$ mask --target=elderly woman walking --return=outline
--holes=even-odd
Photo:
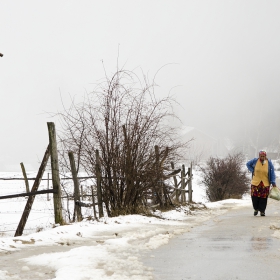
[[[251,193],[252,203],[254,210],[254,216],[257,216],[259,210],[261,215],[261,216],[265,216],[265,212],[267,204],[267,201],[271,183],[276,188],[276,184],[275,182],[276,178],[275,176],[274,167],[271,161],[267,159],[266,155],[266,151],[262,150],[259,153],[259,158],[255,158],[247,162],[246,166],[247,166],[248,170],[252,173],[251,188]]]

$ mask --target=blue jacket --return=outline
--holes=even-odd
[[[276,185],[275,180],[276,182],[276,175],[275,177],[274,167],[271,161],[272,160],[268,160],[268,177],[270,184],[275,185]],[[246,165],[248,169],[252,174],[252,177],[254,173],[254,169],[256,164],[258,160],[258,158],[254,158],[246,163]]]

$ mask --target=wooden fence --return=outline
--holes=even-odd
[[[99,218],[104,217],[102,195],[102,188],[101,184],[102,180],[101,169],[98,150],[96,150],[96,176],[78,177],[73,154],[70,150],[68,154],[71,168],[72,177],[63,177],[62,180],[73,180],[74,190],[72,195],[63,196],[61,189],[61,179],[59,173],[58,159],[55,128],[54,123],[47,123],[49,132],[49,144],[46,150],[36,177],[28,179],[25,171],[24,164],[20,163],[23,175],[23,178],[0,178],[0,180],[25,180],[26,193],[22,193],[10,195],[0,196],[0,199],[6,199],[24,196],[28,198],[25,208],[15,233],[15,236],[20,236],[22,234],[34,201],[36,195],[53,193],[54,219],[56,224],[64,225],[65,223],[62,213],[62,198],[74,201],[74,208],[72,221],[79,221],[83,220],[81,207],[93,207],[94,217],[96,220],[98,211]],[[174,163],[171,163],[171,172],[167,175],[163,175],[162,171],[158,167],[157,180],[157,186],[153,189],[147,191],[144,200],[144,204],[152,208],[158,206],[157,199],[168,201],[172,204],[187,203],[186,194],[188,194],[188,202],[192,203],[192,165],[186,170],[183,164],[180,169],[175,169]],[[95,179],[95,184],[89,187],[91,193],[85,194],[80,183],[79,179],[91,179]],[[48,173],[48,179],[43,177],[49,158],[51,158],[51,180]],[[38,191],[41,180],[48,180],[48,189]],[[158,146],[155,146],[156,160],[158,160],[159,151]],[[30,192],[29,188],[29,180],[35,180]],[[87,202],[83,201],[84,196],[90,197],[91,201]],[[49,181],[52,180],[52,189],[49,189]],[[155,197],[155,189],[157,193]]]

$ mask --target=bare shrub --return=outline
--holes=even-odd
[[[242,153],[237,153],[233,155],[229,155],[223,159],[218,158],[210,157],[206,163],[206,167],[200,167],[202,174],[202,182],[206,187],[206,195],[210,202],[231,198],[241,198],[243,194],[247,192],[249,186],[250,180],[246,174],[246,170],[244,170],[244,157]]]
[[[87,96],[82,103],[77,104],[73,101],[72,106],[59,114],[63,131],[59,135],[60,141],[61,165],[70,171],[67,155],[67,151],[72,151],[75,156],[77,171],[81,168],[89,175],[96,175],[96,150],[99,150],[102,179],[102,199],[106,206],[108,214],[112,216],[122,214],[134,213],[143,208],[148,195],[155,197],[162,207],[170,205],[171,201],[166,190],[160,186],[159,182],[162,181],[168,171],[171,161],[176,162],[181,159],[183,154],[181,150],[186,147],[187,143],[179,142],[176,129],[170,126],[167,121],[169,117],[176,117],[172,111],[172,105],[174,101],[170,96],[160,99],[156,98],[154,92],[154,84],[149,84],[145,77],[142,81],[132,71],[118,71],[110,78],[106,78],[104,82],[98,85],[95,91]]]

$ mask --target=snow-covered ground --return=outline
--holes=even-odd
[[[14,251],[33,248],[39,248],[46,246],[45,248],[54,248],[58,250],[45,250],[37,254],[36,252],[22,260],[21,273],[12,275],[0,268],[0,279],[24,279],[24,274],[31,270],[34,265],[42,266],[52,271],[55,276],[50,279],[152,279],[152,271],[141,263],[141,256],[148,253],[153,254],[152,250],[166,243],[174,236],[187,232],[193,227],[203,222],[227,211],[227,205],[238,207],[246,206],[251,204],[250,197],[246,196],[240,200],[231,199],[213,203],[206,202],[203,188],[199,183],[199,174],[194,171],[193,190],[193,199],[196,203],[165,212],[155,211],[150,217],[139,215],[122,216],[111,218],[105,217],[98,221],[90,219],[77,223],[61,226],[55,226],[53,220],[52,199],[48,201],[46,195],[36,197],[27,226],[28,230],[20,237],[13,237],[18,222],[25,205],[26,198],[9,199],[0,201],[0,217],[1,221],[0,230],[2,235],[0,241],[0,251],[2,255]],[[34,279],[46,279],[43,273],[35,272]],[[24,191],[24,183],[20,182],[18,186]],[[2,189],[0,195],[4,195]],[[9,181],[10,186],[14,185]],[[9,227],[9,231],[4,230]]]

